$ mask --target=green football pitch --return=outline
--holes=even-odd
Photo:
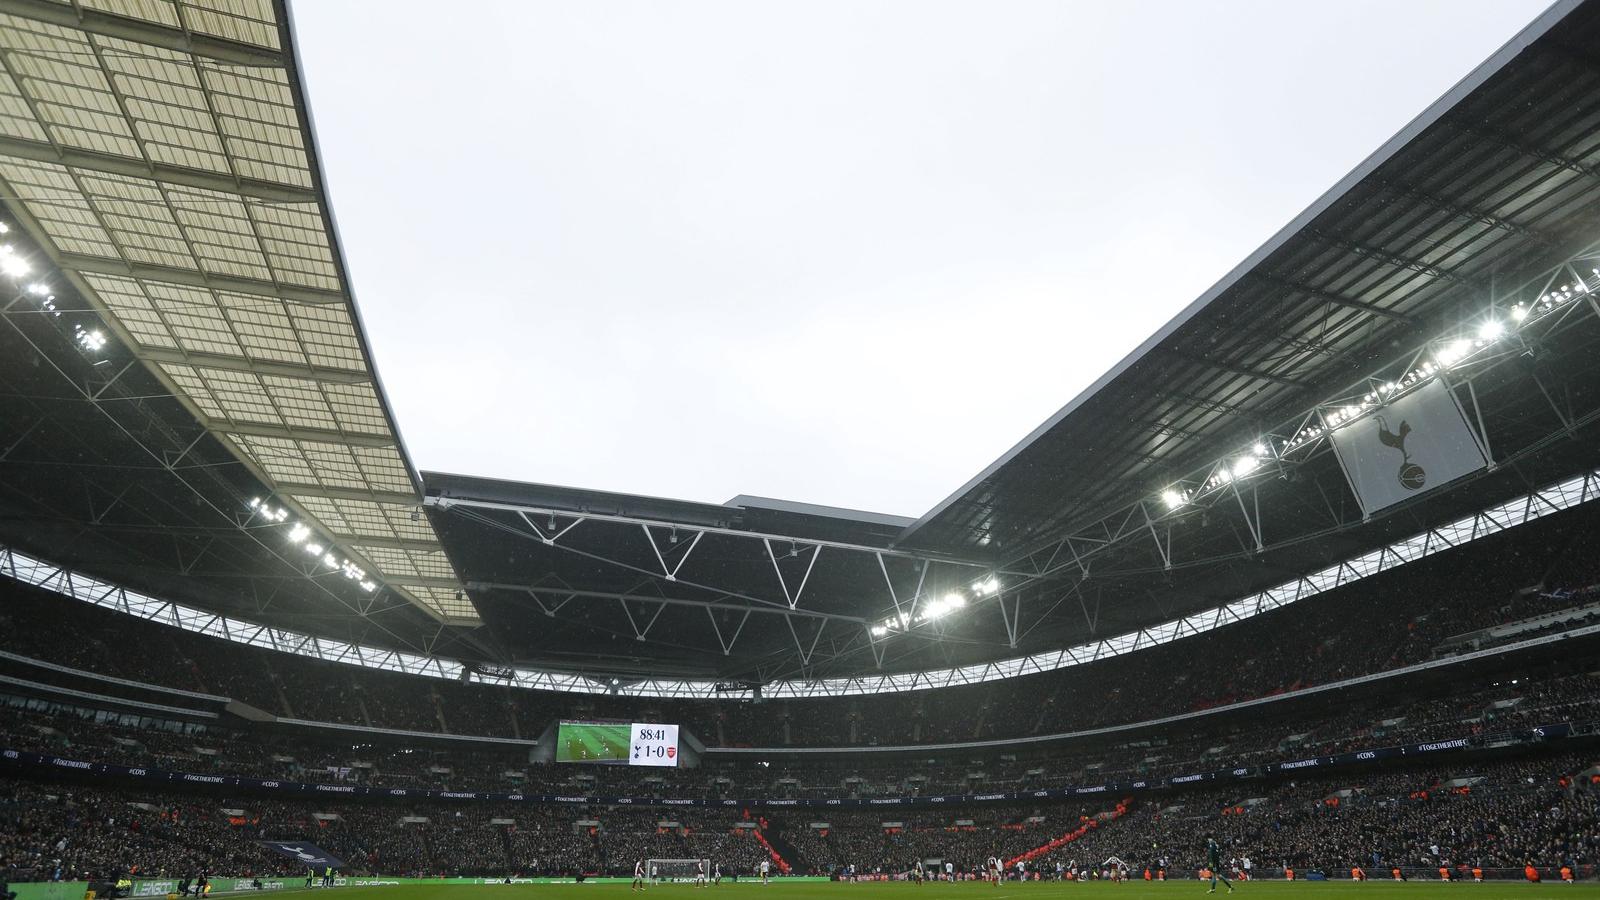
[[[557,762],[624,761],[628,759],[631,736],[631,724],[590,724],[586,723],[578,725],[561,724],[558,736],[557,747]]]
[[[1091,898],[1095,900],[1173,900],[1206,896],[1206,885],[1195,881],[1107,883],[1043,883],[1009,884],[997,888],[981,883],[942,884],[797,882],[785,884],[779,879],[764,887],[753,879],[703,888],[686,885],[657,885],[643,893],[659,900],[693,900],[720,896],[769,900],[880,900],[986,900],[1056,900],[1060,898]],[[1239,886],[1230,900],[1427,900],[1438,897],[1529,898],[1561,897],[1600,900],[1600,882],[1531,884],[1512,882],[1454,883],[1334,882],[1254,882]],[[631,895],[628,883],[557,883],[516,885],[414,885],[332,888],[333,900],[516,900],[581,897],[623,900]],[[312,893],[296,890],[273,893]],[[1226,896],[1220,888],[1215,897]]]

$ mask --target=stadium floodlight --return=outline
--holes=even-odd
[[[1519,304],[1510,311],[1511,318],[1515,321],[1520,322],[1526,319],[1529,314],[1527,308]]]
[[[323,563],[331,568],[338,567],[338,560],[330,553],[323,555],[322,559]]]
[[[4,234],[10,232],[10,226],[4,222],[0,220],[0,234]]]
[[[1448,367],[1453,365],[1461,360],[1469,354],[1473,348],[1472,342],[1465,339],[1459,339],[1435,351],[1435,356],[1441,366]]]
[[[887,635],[888,631],[887,626],[881,624],[872,627],[870,630],[871,635],[875,637],[882,637]]]
[[[1185,505],[1187,501],[1184,495],[1174,488],[1168,488],[1162,493],[1161,497],[1164,504],[1171,510],[1175,510],[1180,508]]]
[[[1260,467],[1261,463],[1260,458],[1247,456],[1237,459],[1233,464],[1231,471],[1234,477],[1237,478],[1250,474]]]
[[[314,556],[319,556],[325,552],[325,548],[319,543],[312,542],[306,544],[305,549],[308,554]]]
[[[298,544],[303,542],[312,535],[311,529],[302,523],[297,522],[290,529],[288,536],[291,541]]]
[[[1478,333],[1481,339],[1485,341],[1492,341],[1497,339],[1502,336],[1505,330],[1504,323],[1494,318],[1490,318],[1481,325]]]
[[[74,339],[83,350],[92,352],[103,349],[107,342],[106,337],[98,330],[85,329],[81,324],[74,326]]]
[[[255,497],[251,499],[250,505],[252,509],[257,509],[261,506],[262,502],[261,497]]]
[[[1268,448],[1264,442],[1258,441],[1251,447],[1254,454],[1259,457],[1265,457],[1268,453]]]
[[[47,284],[36,282],[27,286],[27,291],[37,296],[46,296],[51,292]]]
[[[374,591],[377,586],[374,582],[367,580],[360,583],[360,587],[365,591],[369,593]]]
[[[998,581],[995,577],[991,576],[988,578],[973,584],[972,589],[980,597],[995,593],[999,591],[1000,585]]]
[[[32,268],[28,261],[17,254],[15,248],[9,244],[0,245],[0,269],[14,278],[20,278],[30,273]]]

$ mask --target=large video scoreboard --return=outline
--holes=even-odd
[[[563,721],[558,726],[556,757],[557,762],[570,762],[650,766],[677,766],[679,757],[678,726],[674,724],[583,721]]]

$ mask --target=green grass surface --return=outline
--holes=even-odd
[[[560,723],[557,744],[557,762],[627,762],[633,727],[627,723]]]
[[[704,888],[682,885],[651,886],[644,895],[659,900],[709,900],[716,897],[758,897],[764,900],[948,900],[1055,900],[1059,898],[1093,898],[1097,900],[1161,900],[1205,897],[1206,884],[1194,881],[1107,883],[1044,883],[1007,884],[997,888],[981,883],[938,884],[882,883],[783,883],[780,879],[765,887],[754,879]],[[1420,882],[1257,882],[1240,885],[1229,900],[1431,900],[1436,897],[1529,898],[1561,897],[1600,900],[1600,882],[1526,884],[1518,882],[1499,882],[1443,884]],[[413,885],[390,887],[345,887],[332,889],[330,900],[516,900],[529,897],[548,898],[584,897],[625,900],[631,896],[628,884],[542,884],[536,885]],[[1215,898],[1227,896],[1220,886]]]

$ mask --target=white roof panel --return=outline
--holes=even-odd
[[[205,423],[287,501],[408,598],[448,622],[476,622],[471,603],[449,586],[457,579],[418,505],[417,487],[367,359],[314,172],[303,111],[297,108],[294,59],[283,51],[279,6],[271,0],[53,0],[0,13],[0,184],[20,220],[107,320],[107,324]]]

